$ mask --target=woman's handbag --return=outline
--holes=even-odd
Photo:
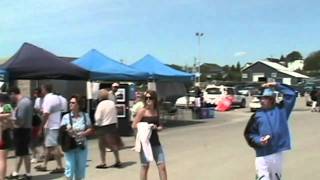
[[[77,144],[74,137],[70,136],[69,132],[67,130],[67,125],[64,125],[59,128],[59,138],[58,136],[59,143],[61,147],[64,152],[67,152],[73,149],[77,148]],[[71,127],[72,127],[72,124],[71,113],[69,113],[69,119]]]
[[[67,125],[64,125],[59,128],[59,143],[61,147],[64,152],[68,152],[69,151],[77,148],[78,146],[80,149],[84,149],[85,148],[85,144],[82,142],[77,142],[74,137],[71,136],[67,130]],[[69,111],[69,123],[72,129],[73,124],[71,116],[71,114]],[[87,128],[87,121],[85,113],[83,113],[85,127],[85,131]]]

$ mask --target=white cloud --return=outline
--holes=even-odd
[[[234,57],[240,57],[245,56],[249,53],[242,51],[234,53]]]

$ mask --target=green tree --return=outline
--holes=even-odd
[[[236,71],[240,72],[241,70],[241,66],[239,61],[238,60],[236,67]]]
[[[303,57],[299,51],[293,51],[287,55],[285,59],[286,59],[286,62],[292,62],[296,60],[300,60],[304,58]]]
[[[236,69],[234,65],[232,65],[230,69],[230,71],[234,72],[235,70],[236,72]]]
[[[309,71],[319,71],[320,67],[320,50],[317,51],[312,53],[305,59],[304,64],[304,70]]]
[[[228,65],[224,65],[226,66],[223,66],[223,71],[228,72],[229,72],[230,68]]]
[[[279,61],[283,62],[284,60],[286,63],[286,59],[282,54],[279,60]]]
[[[169,65],[167,65],[177,70],[184,71],[184,68],[181,66],[173,64]]]

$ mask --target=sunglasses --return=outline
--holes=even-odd
[[[154,98],[150,96],[146,96],[146,99],[149,100],[154,100]]]

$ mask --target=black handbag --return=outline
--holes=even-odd
[[[41,125],[42,121],[39,115],[35,113],[34,112],[32,119],[32,127],[39,127]]]
[[[77,148],[78,147],[82,148],[83,150],[83,147],[80,147],[78,143],[76,141],[74,137],[70,136],[70,135],[67,130],[67,125],[64,125],[59,128],[59,143],[61,147],[64,152],[68,152],[69,151]],[[71,113],[69,113],[69,122],[72,129],[73,124],[71,116]],[[85,126],[85,129],[87,129],[86,117],[84,113],[83,114]]]
[[[73,149],[77,148],[77,144],[74,137],[70,136],[70,135],[67,130],[67,125],[64,125],[59,128],[59,143],[61,147],[64,152],[67,152]],[[72,128],[72,124],[71,113],[69,113],[69,121]]]

